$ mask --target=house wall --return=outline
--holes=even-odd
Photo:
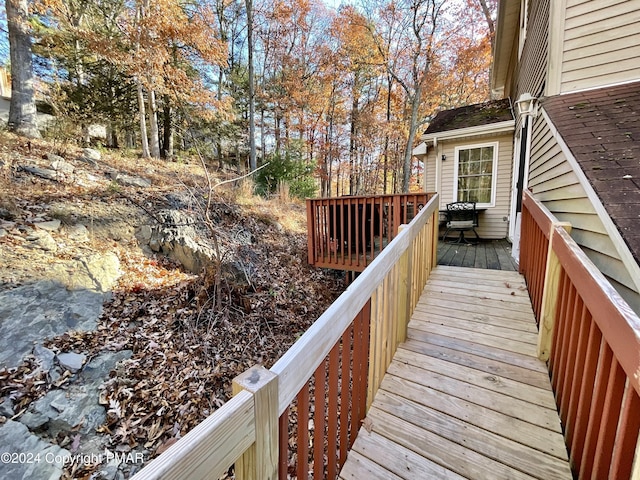
[[[446,204],[455,201],[454,191],[455,148],[490,142],[498,142],[498,149],[496,193],[496,199],[495,206],[487,209],[480,214],[477,231],[482,239],[501,239],[507,237],[511,189],[513,145],[513,138],[512,134],[498,136],[485,135],[481,137],[465,138],[447,141],[439,140],[436,150],[430,146],[427,158],[428,170],[426,184],[427,191],[437,191],[440,195],[440,210],[446,210]],[[439,165],[440,182],[436,181],[435,177],[436,161]],[[441,158],[444,153],[447,159],[443,162]],[[435,188],[436,183],[440,183],[440,189]],[[433,169],[433,175],[428,174]]]
[[[591,199],[544,118],[540,115],[534,123],[531,150],[531,160],[528,186],[532,189],[535,198],[543,202],[548,209],[561,221],[571,222],[572,228],[571,235],[594,263],[636,312],[640,312],[640,295],[638,286],[620,256],[618,248],[627,248],[622,245],[616,245],[614,239],[610,236]]]
[[[566,9],[564,23],[564,37],[562,47],[562,65],[560,83],[560,93],[598,87],[640,79],[640,1],[612,0],[587,1],[581,0],[566,0]]]
[[[528,18],[526,38],[519,63],[519,71],[512,99],[517,100],[522,93],[528,93],[537,98],[543,94],[547,75],[548,44],[549,38],[549,20],[550,0],[530,0],[528,4]]]

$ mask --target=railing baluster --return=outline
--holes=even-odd
[[[579,469],[582,462],[586,439],[589,418],[593,397],[593,392],[592,387],[595,383],[596,374],[602,337],[601,332],[593,320],[591,320],[589,328],[589,334],[582,371],[582,376],[575,425],[571,442],[569,445],[570,457],[571,462],[575,470]]]
[[[314,377],[314,412],[313,416],[314,422],[313,447],[313,458],[314,466],[313,470],[315,479],[325,478],[324,474],[325,432],[325,413],[326,391],[325,387],[326,383],[326,373],[327,361],[325,360],[316,370]]]
[[[341,342],[341,388],[340,411],[340,459],[339,463],[342,467],[346,459],[349,446],[349,419],[350,405],[352,401],[351,376],[351,356],[352,338],[354,329],[352,324],[343,334]]]
[[[625,386],[624,398],[614,448],[609,476],[612,479],[622,479],[631,478],[632,468],[640,427],[640,397],[628,380]]]
[[[288,476],[289,443],[289,414],[290,408],[288,406],[280,417],[279,420],[279,472],[278,476],[279,480],[287,480]]]
[[[340,343],[339,341],[330,352],[329,359],[328,398],[327,427],[327,479],[335,479],[337,475],[338,459],[339,452],[338,449],[338,425],[339,419],[338,400],[340,396],[339,383],[339,365]]]
[[[581,373],[585,366],[585,361],[587,352],[589,329],[592,322],[591,316],[583,302],[581,316],[579,322],[579,330],[574,357],[574,361],[571,386],[568,396],[568,410],[566,424],[566,444],[571,446],[575,427],[576,415],[580,398],[580,389],[582,381],[582,377]]]
[[[297,479],[308,479],[309,455],[309,385],[307,382],[303,387],[297,396]]]
[[[577,345],[579,337],[578,333],[580,328],[580,320],[583,316],[584,312],[584,305],[581,298],[576,291],[569,319],[569,329],[566,336],[567,342],[564,348],[566,352],[565,361],[566,367],[564,368],[563,379],[559,387],[560,409],[560,417],[563,423],[567,424],[570,397],[570,393],[574,377],[575,363],[577,349]]]
[[[592,475],[600,425],[600,421],[603,413],[609,374],[613,357],[612,351],[606,343],[602,341],[600,349],[592,400],[589,415],[584,452],[579,470],[579,478],[591,478]]]
[[[596,448],[598,454],[595,459],[593,475],[597,478],[604,478],[608,477],[612,457],[618,423],[620,414],[626,379],[624,372],[615,358],[613,358],[610,369],[605,399]]]

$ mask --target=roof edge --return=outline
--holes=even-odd
[[[500,122],[487,124],[476,126],[438,132],[428,134],[424,134],[420,137],[421,141],[426,142],[432,141],[436,139],[441,140],[469,136],[477,136],[498,133],[505,133],[515,131],[515,120],[509,120]]]
[[[509,1],[501,0],[498,5],[497,23],[495,33],[495,39],[490,83],[491,91],[497,91],[504,92],[509,69],[509,66],[514,45],[518,46],[513,40],[517,32],[520,14],[520,2],[511,0]]]

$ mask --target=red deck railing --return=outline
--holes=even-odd
[[[579,478],[616,479],[630,479],[634,461],[640,461],[637,447],[640,425],[640,319],[588,258],[567,232],[567,225],[558,223],[547,209],[526,192],[523,200],[522,229],[521,272],[525,275],[538,321],[540,333],[539,352],[542,358],[548,357],[552,383],[574,474]]]
[[[308,260],[313,266],[354,271],[362,271],[398,233],[398,227],[402,224],[408,224],[427,203],[432,193],[366,196],[348,196],[329,198],[307,199]]]

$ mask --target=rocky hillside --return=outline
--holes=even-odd
[[[244,182],[227,182],[233,176],[212,174],[213,194],[198,158],[180,162],[142,161],[138,158],[35,141],[29,142],[2,132],[0,136],[0,454],[0,478],[127,478],[229,399],[231,379],[257,362],[269,367],[343,290],[342,276],[307,266],[304,205],[281,200],[267,201],[250,195]]]

